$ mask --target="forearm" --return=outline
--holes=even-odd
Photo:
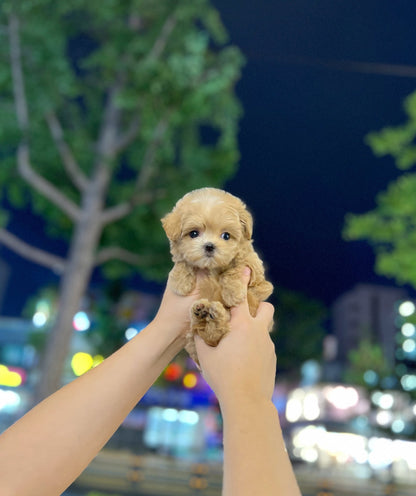
[[[0,437],[0,477],[2,493],[8,496],[34,496],[41,493],[45,496],[57,496],[78,476],[111,436],[126,416],[157,378],[163,369],[181,348],[182,341],[171,338],[155,325],[150,324],[146,329],[97,367],[69,384],[41,403],[13,426]]]
[[[222,407],[224,426],[224,473],[223,496],[251,496],[256,493],[265,496],[301,496],[285,447],[277,412],[273,404],[264,400],[259,402],[246,400],[239,401],[237,397],[236,400]]]

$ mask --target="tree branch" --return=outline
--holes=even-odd
[[[160,32],[160,34],[149,53],[148,58],[159,58],[163,52],[167,44],[168,39],[174,28],[177,22],[176,18],[173,14],[167,18]]]
[[[71,219],[75,220],[79,215],[79,211],[76,205],[49,182],[33,170],[30,161],[28,141],[29,119],[28,109],[24,85],[19,34],[19,21],[17,16],[11,12],[9,20],[9,31],[10,53],[14,97],[15,101],[17,121],[22,134],[22,139],[18,147],[17,154],[18,170],[23,179],[27,181],[31,186],[65,212]]]
[[[134,195],[130,200],[108,208],[102,212],[101,219],[102,226],[107,225],[122,219],[128,215],[137,207],[141,205],[147,205],[151,203],[159,198],[164,198],[166,195],[166,189],[158,189],[153,191],[145,192],[139,195]]]
[[[30,164],[29,152],[27,144],[21,143],[18,148],[17,155],[18,167],[18,171],[22,178],[36,190],[52,202],[56,206],[69,216],[69,218],[75,221],[80,218],[80,210],[77,205],[63,194],[48,181],[35,171]]]
[[[23,139],[26,141],[29,124],[29,117],[23,78],[23,74],[21,64],[21,54],[19,34],[19,18],[12,12],[9,18],[9,33],[10,55],[11,69],[12,73],[13,89],[16,111],[16,115],[19,127],[23,134]]]
[[[119,260],[127,263],[132,265],[136,265],[142,262],[144,260],[141,256],[117,246],[103,248],[99,251],[96,257],[96,266],[100,265],[112,260]]]
[[[53,112],[49,112],[44,116],[47,122],[54,142],[59,152],[66,171],[69,177],[77,188],[82,192],[87,186],[88,182],[87,178],[76,161],[70,148],[64,139],[62,127],[55,113]]]
[[[116,153],[119,153],[128,147],[134,140],[137,136],[138,132],[140,128],[140,121],[138,116],[133,118],[124,134],[118,137],[115,147]]]
[[[168,124],[168,118],[164,116],[155,127],[152,138],[146,150],[142,165],[138,173],[134,190],[130,200],[119,204],[104,210],[101,216],[101,221],[103,225],[119,220],[127,216],[135,208],[141,204],[147,204],[156,199],[165,196],[165,190],[147,191],[147,187],[151,177],[155,173],[154,162],[157,148],[161,141],[166,131]]]
[[[144,190],[147,185],[150,178],[155,171],[154,164],[157,149],[167,129],[168,125],[168,117],[166,116],[160,119],[153,132],[152,138],[146,150],[142,165],[138,174],[136,182],[136,191]]]
[[[107,161],[112,159],[116,153],[116,145],[121,113],[116,104],[117,94],[121,91],[123,77],[120,76],[119,80],[110,88],[99,135],[99,138],[97,144],[97,149],[98,161],[107,163]]]
[[[40,249],[34,247],[23,241],[3,228],[0,228],[0,243],[24,258],[50,269],[56,273],[61,274],[64,272],[66,262],[65,259]]]

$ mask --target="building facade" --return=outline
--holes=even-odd
[[[337,340],[337,360],[344,366],[347,362],[350,351],[358,347],[361,340],[368,338],[382,347],[386,359],[390,365],[395,364],[396,336],[401,324],[397,321],[397,309],[399,304],[408,297],[407,292],[401,288],[366,284],[359,284],[351,290],[340,296],[332,306],[332,323],[333,333]]]

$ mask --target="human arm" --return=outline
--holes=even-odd
[[[0,436],[0,492],[2,496],[59,496],[84,469],[108,440],[131,410],[157,378],[165,367],[184,346],[184,333],[189,325],[188,320],[189,307],[197,297],[196,293],[186,297],[177,296],[170,289],[168,284],[158,313],[153,321],[134,338],[98,366],[70,383],[40,403]]]
[[[223,496],[251,496],[255,494],[263,496],[299,496],[300,492],[285,447],[277,412],[271,400],[274,387],[276,360],[273,344],[268,333],[273,314],[273,306],[267,303],[262,303],[255,318],[251,318],[246,301],[231,310],[230,331],[215,348],[207,346],[200,337],[196,338],[197,353],[204,376],[215,392],[219,401],[223,418],[224,432],[224,471]],[[249,274],[245,274],[244,278],[248,284]]]

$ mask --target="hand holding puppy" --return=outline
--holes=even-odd
[[[189,295],[194,291],[196,284],[196,274],[203,269],[205,276],[198,286],[200,297],[192,306],[190,315],[191,321],[185,347],[197,364],[198,362],[194,338],[198,334],[209,346],[217,346],[223,336],[229,332],[230,309],[247,299],[248,308],[252,316],[256,315],[259,303],[269,297],[273,289],[272,284],[265,280],[263,263],[253,248],[252,241],[253,220],[244,203],[238,198],[222,190],[211,188],[204,188],[192,191],[179,200],[172,211],[161,220],[170,243],[170,248],[174,265],[170,275],[170,283],[173,291],[179,295]],[[241,280],[241,274],[245,266],[250,267],[251,273],[247,288]]]
[[[195,337],[196,348],[203,375],[214,391],[222,408],[226,408],[228,402],[236,403],[241,399],[257,402],[271,399],[275,383],[276,357],[273,343],[268,332],[273,319],[274,309],[272,305],[264,302],[260,304],[256,316],[252,317],[249,311],[247,297],[241,304],[231,309],[230,331],[221,341],[217,347],[209,347],[199,336]],[[246,286],[251,278],[249,270],[242,275],[242,281]]]

